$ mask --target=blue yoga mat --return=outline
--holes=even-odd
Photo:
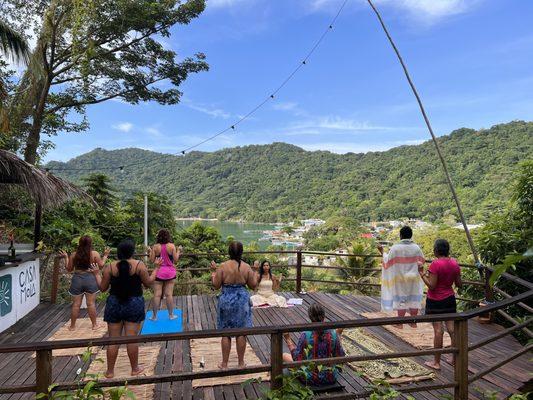
[[[170,320],[169,317],[168,310],[164,309],[165,310],[160,310],[157,314],[157,320],[155,321],[150,320],[153,314],[153,311],[148,311],[144,322],[141,331],[141,335],[155,334],[172,333],[182,332],[183,328],[182,317],[182,311],[179,309],[174,309],[174,314],[177,318]]]

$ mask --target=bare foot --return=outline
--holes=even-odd
[[[70,331],[74,331],[75,329],[75,325],[72,325],[68,327],[69,332]]]
[[[153,315],[153,316],[148,319],[151,321],[157,321],[157,315]]]
[[[100,325],[97,324],[92,326],[92,330],[96,330],[100,328]]]
[[[417,323],[409,323],[408,325],[412,328],[417,328]]]
[[[245,368],[246,367],[246,363],[242,362],[244,363],[239,363],[238,366],[238,368]]]
[[[114,371],[106,371],[104,375],[106,377],[104,378],[110,379],[114,377]]]
[[[224,363],[222,362],[218,364],[218,368],[222,370],[228,369],[227,368],[227,363]]]
[[[445,356],[443,357],[446,362],[453,366],[454,364],[454,360],[453,356]]]
[[[169,317],[170,320],[173,320],[177,318],[177,316],[173,314],[170,314]]]
[[[140,366],[139,365],[136,369],[132,369],[131,374],[131,376],[136,376],[141,375],[144,371],[144,367]]]
[[[441,368],[439,363],[437,363],[430,361],[428,361],[424,363],[424,365],[432,369],[436,370],[440,370]]]
[[[396,329],[403,329],[403,324],[395,324],[397,325],[391,325]]]

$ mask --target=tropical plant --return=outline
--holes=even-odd
[[[30,51],[27,42],[20,33],[16,31],[4,20],[0,18],[0,52],[9,58],[17,62],[28,63],[30,55]]]
[[[376,271],[379,265],[379,258],[370,256],[374,253],[377,254],[375,249],[374,240],[360,239],[353,242],[347,251],[352,254],[358,254],[362,256],[350,257],[337,256],[337,261],[338,265],[346,268],[340,271],[340,275],[349,282],[367,284],[374,284],[379,282],[380,271]],[[357,291],[366,294],[375,294],[376,290],[371,286],[362,286],[356,286]]]
[[[107,175],[99,173],[95,173],[84,178],[84,183],[86,188],[86,192],[89,194],[98,205],[101,208],[107,211],[110,211],[114,204],[116,197],[113,192],[113,189],[110,183],[111,179]]]
[[[30,68],[20,76],[10,73],[9,78],[17,83],[6,104],[11,122],[8,134],[17,139],[11,150],[23,151],[26,162],[35,164],[43,153],[53,144],[44,140],[42,136],[52,136],[60,132],[79,132],[87,129],[86,107],[113,99],[118,99],[131,104],[147,101],[153,101],[163,104],[175,104],[180,101],[181,93],[178,88],[189,74],[207,70],[208,66],[202,53],[178,60],[174,51],[165,47],[161,38],[170,36],[172,26],[185,25],[199,16],[205,7],[205,0],[190,0],[182,2],[175,0],[89,0],[85,1],[63,0],[5,0],[0,5],[0,12],[14,25],[14,29],[35,33],[33,37],[36,43],[32,59],[45,72],[37,78]]]

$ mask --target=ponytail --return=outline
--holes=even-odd
[[[127,260],[133,257],[135,250],[135,246],[133,241],[129,240],[124,240],[118,245],[117,250],[117,257],[120,261],[117,263],[118,273],[118,279],[116,287],[117,289],[116,293],[120,301],[125,301],[128,299],[129,291],[128,290],[130,282],[130,265]]]
[[[122,301],[126,301],[128,298],[128,289],[130,277],[130,263],[126,260],[120,260],[117,264],[118,271],[117,294],[118,298]]]

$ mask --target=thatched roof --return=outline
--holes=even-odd
[[[83,198],[93,203],[92,198],[81,189],[63,179],[59,178],[28,163],[19,158],[14,154],[4,150],[0,150],[0,190],[8,190],[15,187],[20,187],[29,193],[36,202],[40,202],[44,206],[56,206],[61,204],[66,201],[76,198]]]

